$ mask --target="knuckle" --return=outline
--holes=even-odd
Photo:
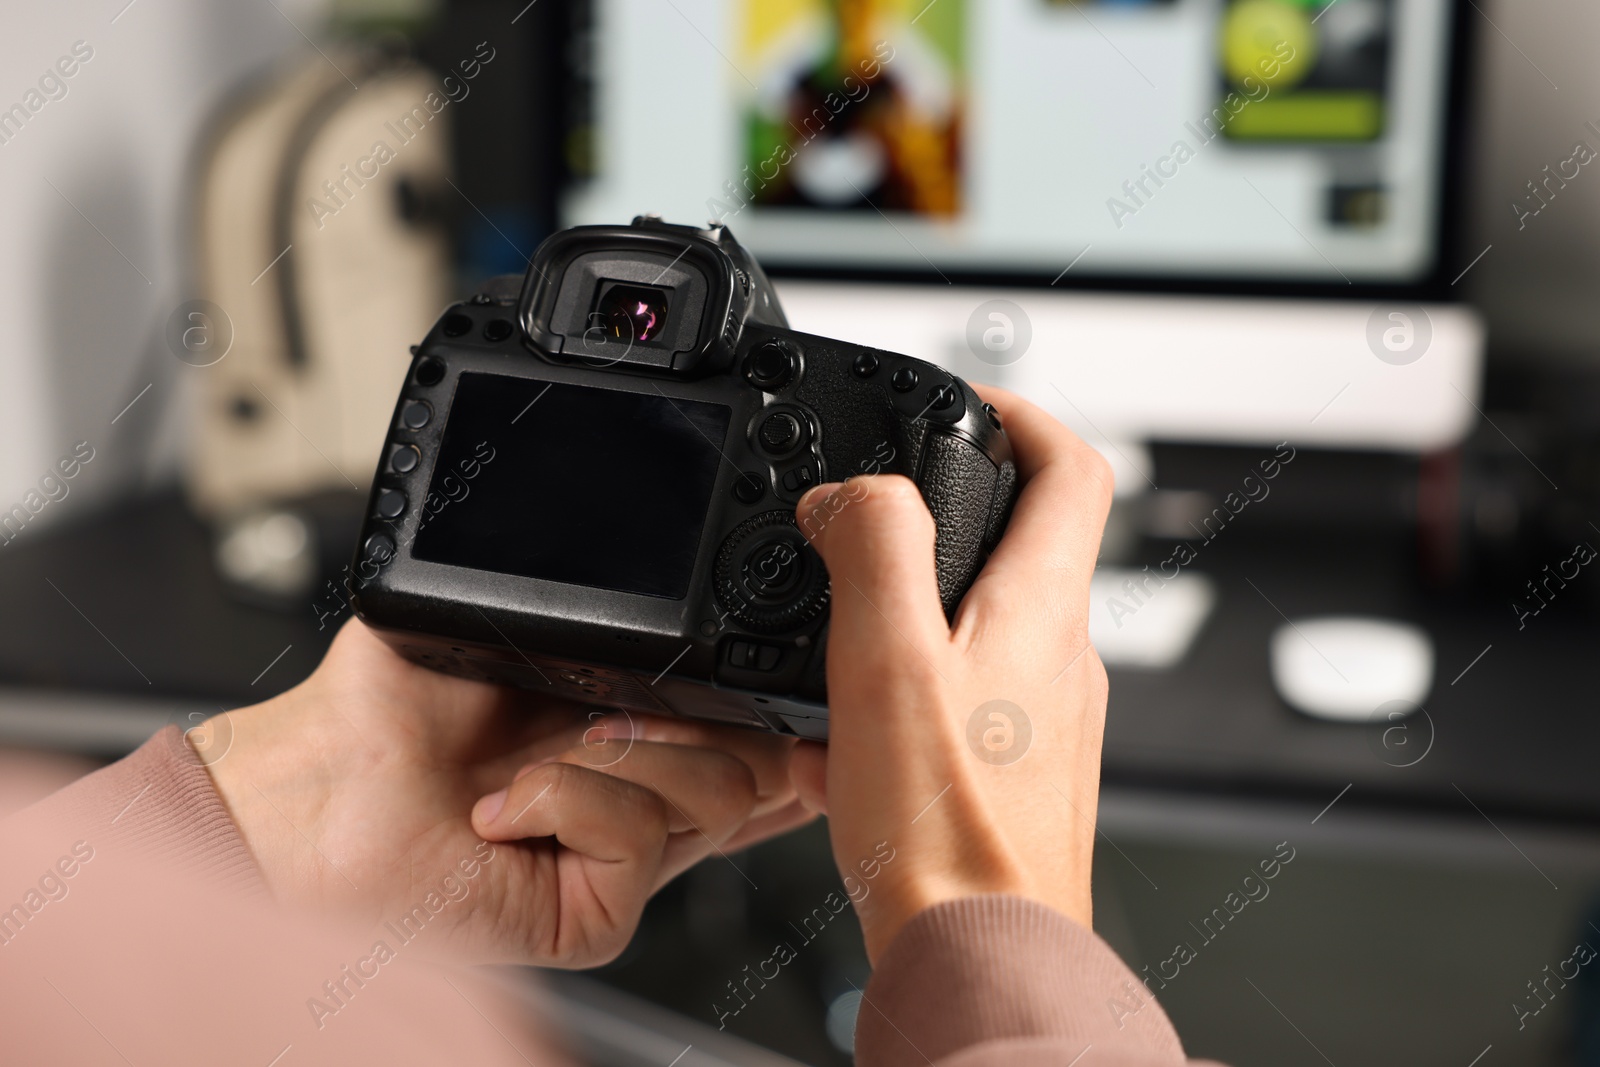
[[[755,803],[757,785],[753,771],[745,762],[729,754],[717,753],[710,764],[711,773],[707,777],[708,789],[716,800],[726,808],[740,815],[745,814]]]
[[[706,752],[695,768],[691,793],[686,793],[673,801],[676,809],[652,794],[652,798],[663,811],[666,831],[693,832],[697,826],[714,841],[720,841],[738,829],[756,806],[757,794],[755,775],[748,765],[734,756],[718,752]]]
[[[674,812],[664,797],[651,788],[604,772],[594,772],[593,792],[586,798],[591,803],[603,805],[608,817],[606,836],[612,847],[618,848],[634,861],[647,860],[664,846],[671,832]]]
[[[931,530],[933,523],[932,518],[918,486],[906,476],[895,474],[872,476],[854,509],[862,522],[890,525],[898,528],[926,526]]]
[[[670,831],[670,812],[666,799],[651,790],[639,787],[629,790],[635,801],[635,815],[633,821],[641,845],[648,849],[665,841]]]
[[[577,768],[565,762],[556,761],[537,768],[519,780],[525,799],[520,800],[521,805],[531,804],[541,797],[551,810],[559,810],[564,794],[569,791]]]
[[[1109,508],[1115,487],[1115,474],[1110,464],[1101,453],[1085,444],[1080,446],[1076,453],[1076,472],[1078,480],[1095,494],[1096,500],[1104,507]]]
[[[909,477],[899,474],[881,474],[869,476],[868,489],[863,501],[876,499],[880,506],[900,507],[921,506],[921,497],[919,489]]]

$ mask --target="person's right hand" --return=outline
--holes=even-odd
[[[869,956],[875,959],[910,917],[940,902],[993,892],[1035,899],[1088,926],[1091,918],[1090,875],[1107,686],[1104,668],[1088,640],[1088,590],[1113,489],[1110,468],[1095,451],[1039,408],[1001,390],[983,391],[999,410],[1016,453],[1022,489],[1006,534],[948,625],[939,602],[934,557],[934,523],[914,483],[898,475],[864,476],[830,502],[839,485],[821,485],[800,502],[798,513],[832,576],[832,616],[828,654],[830,745],[801,744],[789,768],[802,799],[829,814],[834,856],[842,872],[868,888],[857,904]]]
[[[421,907],[438,952],[469,961],[584,967],[606,963],[628,944],[646,901],[663,884],[703,858],[740,849],[811,819],[795,798],[787,771],[791,740],[720,724],[621,715],[592,722],[593,709],[431,671],[406,660],[357,619],[340,631],[323,662],[306,681],[269,701],[210,720],[190,737],[271,892],[281,902],[398,923]]]

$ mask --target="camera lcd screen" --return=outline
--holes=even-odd
[[[681,600],[688,588],[732,412],[725,406],[660,395],[538,381],[487,374],[461,375],[412,552],[417,559],[571,584]]]

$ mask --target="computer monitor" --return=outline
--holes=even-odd
[[[1094,439],[1277,440],[1419,450],[1449,445],[1471,423],[1483,341],[1477,316],[1447,299],[1466,259],[1453,241],[1453,80],[1460,72],[1457,0],[588,0],[589,133],[563,207],[566,223],[614,222],[648,209],[675,220],[722,220],[773,269],[795,327],[916,354],[1024,391]]]

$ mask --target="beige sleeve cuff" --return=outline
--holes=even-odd
[[[154,861],[171,870],[201,876],[225,888],[261,895],[267,891],[255,862],[217,792],[206,769],[176,726],[170,724],[125,758],[87,776],[15,815],[9,821],[53,825],[65,834],[113,844]]]
[[[1179,1038],[1152,994],[1098,936],[1048,907],[1020,897],[992,895],[946,902],[918,914],[899,932],[879,962],[858,1015],[855,1056],[862,1067],[927,1067],[931,1064],[1015,1063],[1041,1055],[1063,1067],[1092,1045],[1097,1052],[1084,1063],[1161,1065],[1185,1063]]]

